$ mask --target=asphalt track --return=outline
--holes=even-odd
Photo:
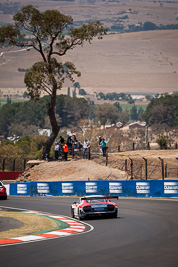
[[[115,219],[96,219],[86,220],[86,222],[94,226],[94,230],[88,233],[38,242],[4,247],[0,247],[0,258],[1,266],[6,267],[35,266],[39,267],[43,266],[78,267],[121,267],[119,266],[128,267],[143,266],[178,267],[178,201],[172,200],[134,199],[121,199],[118,201],[119,207],[119,218]],[[0,206],[6,206],[52,213],[54,214],[70,216],[70,206],[76,198],[35,197],[31,198],[9,196],[8,201],[0,200]]]

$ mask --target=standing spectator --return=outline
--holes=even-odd
[[[102,148],[103,156],[103,157],[106,156],[107,143],[104,138],[103,138],[100,144]]]
[[[64,156],[65,161],[67,161],[68,147],[66,143],[64,142],[63,146],[63,150]]]
[[[55,146],[55,160],[58,160],[59,152],[59,145],[56,141]]]
[[[71,136],[68,136],[67,141],[67,145],[70,150],[72,147],[72,140]]]
[[[83,153],[83,158],[87,159],[88,149],[88,141],[86,138],[85,141],[83,145],[84,150]]]
[[[78,145],[78,151],[81,151],[83,147],[83,146],[79,140]]]
[[[64,139],[61,135],[60,137],[60,144],[63,145],[64,143]]]
[[[101,146],[102,139],[100,135],[99,137],[99,148],[101,156],[102,154],[102,144]]]

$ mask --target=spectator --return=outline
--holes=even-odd
[[[83,153],[83,158],[87,159],[88,153],[88,141],[86,138],[85,141],[83,145],[84,150]]]
[[[107,143],[104,138],[103,138],[100,144],[102,148],[103,156],[103,157],[106,156]]]
[[[102,149],[102,144],[101,146],[102,139],[100,135],[99,137],[99,146],[100,154],[102,155],[103,154]]]
[[[72,147],[72,137],[70,136],[68,136],[67,141],[67,145],[70,150]]]
[[[58,160],[59,152],[59,145],[56,141],[55,143],[55,160]]]
[[[63,150],[64,156],[65,161],[67,161],[68,147],[66,143],[64,142],[63,146]]]
[[[78,145],[78,151],[81,151],[83,147],[83,146],[79,140]]]
[[[61,135],[60,137],[60,141],[59,141],[62,146],[64,143],[64,139]]]

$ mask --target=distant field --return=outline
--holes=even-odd
[[[126,110],[126,108],[129,112],[133,106],[136,106],[137,107],[137,111],[140,107],[145,111],[147,107],[147,105],[141,104],[120,104],[122,108],[122,110]]]
[[[94,40],[92,45],[86,44],[71,51],[63,58],[63,62],[67,60],[74,62],[77,68],[83,74],[77,80],[82,88],[88,93],[101,92],[105,93],[110,92],[127,92],[131,93],[134,92],[161,93],[178,91],[178,30],[164,30],[160,31],[153,31],[106,35],[103,40]],[[135,24],[139,22],[151,21],[157,25],[178,24],[178,3],[164,3],[149,1],[132,1],[110,2],[95,2],[95,4],[76,2],[48,1],[39,1],[31,3],[42,11],[49,9],[57,9],[64,13],[72,16],[75,23],[84,22],[95,19],[100,19],[105,25],[109,27],[121,16],[119,12],[132,10],[134,14],[128,13],[128,19],[120,21],[124,24]],[[37,61],[41,60],[38,54],[33,51],[13,53],[13,49],[5,54],[0,59],[0,90],[6,93],[13,91],[17,91],[24,92],[25,88],[24,79],[24,73],[18,72],[18,68],[29,68]],[[1,14],[1,21],[8,22],[12,22],[12,16]],[[68,85],[72,87],[71,82],[67,81],[60,93],[66,93]],[[20,2],[23,6],[26,1]]]
[[[29,101],[26,99],[11,99],[12,103],[15,103]],[[0,107],[7,103],[7,99],[0,99]]]

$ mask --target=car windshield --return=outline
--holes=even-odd
[[[98,203],[105,202],[106,204],[107,200],[105,199],[93,199],[89,200],[86,200],[87,203]]]

